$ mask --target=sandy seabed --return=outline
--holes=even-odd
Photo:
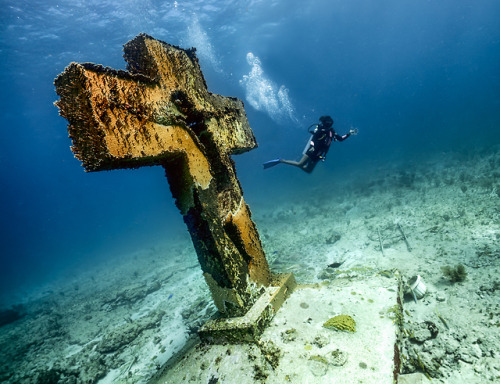
[[[300,283],[315,283],[369,271],[380,274],[398,269],[405,281],[418,274],[422,277],[427,288],[425,296],[417,301],[408,293],[404,300],[403,339],[400,344],[402,369],[404,373],[420,372],[437,383],[500,383],[500,150],[491,148],[487,151],[471,151],[465,154],[450,153],[416,164],[396,164],[353,173],[347,178],[317,187],[313,194],[292,193],[280,203],[251,205],[271,269],[276,272],[293,272]],[[188,343],[195,342],[196,329],[216,313],[187,233],[173,244],[158,244],[135,253],[115,258],[82,273],[70,280],[49,283],[43,290],[44,294],[25,298],[16,309],[23,317],[0,327],[0,383],[145,383]],[[465,274],[449,275],[443,269],[456,270],[459,265],[464,266]],[[254,382],[266,382],[261,374]],[[262,372],[273,368],[262,366]]]

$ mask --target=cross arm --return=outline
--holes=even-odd
[[[202,162],[200,152],[204,151],[207,139],[228,154],[242,153],[256,147],[257,143],[248,123],[243,104],[240,100],[213,94],[207,91],[206,84],[194,53],[180,49],[145,35],[140,35],[127,44],[124,49],[129,71],[119,71],[89,63],[83,64],[72,63],[55,81],[57,92],[61,98],[55,103],[60,109],[60,114],[69,121],[68,131],[73,142],[72,149],[87,171],[94,171],[162,164],[170,156],[190,154],[193,162]]]

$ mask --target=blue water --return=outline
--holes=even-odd
[[[71,62],[93,62],[124,69],[121,46],[141,31],[185,49],[195,45],[210,91],[244,99],[250,124],[260,145],[258,149],[235,158],[247,201],[255,212],[289,197],[297,190],[304,194],[322,187],[326,177],[329,181],[362,173],[372,166],[415,161],[444,152],[459,152],[479,148],[486,151],[500,142],[500,2],[496,0],[467,1],[347,0],[298,1],[294,0],[203,1],[105,0],[21,1],[2,0],[0,16],[0,100],[1,240],[0,299],[9,301],[34,285],[85,269],[101,260],[183,235],[187,232],[174,204],[161,168],[154,168],[86,174],[70,150],[65,120],[57,115],[53,79]],[[333,147],[326,161],[311,176],[291,167],[277,167],[263,172],[261,163],[274,157],[298,158],[307,139],[306,128],[324,114],[333,115],[338,133],[343,133],[355,125],[361,134]]]

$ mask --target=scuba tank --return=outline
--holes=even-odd
[[[302,155],[305,155],[311,144],[312,139],[319,126],[318,124],[311,124],[307,129],[308,133],[312,134],[311,135],[309,139],[306,144],[306,145],[302,153]],[[312,130],[310,129],[314,127],[314,129]]]

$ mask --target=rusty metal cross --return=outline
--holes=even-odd
[[[190,233],[206,280],[219,311],[229,316],[242,315],[255,301],[262,286],[269,286],[271,277],[259,236],[248,206],[244,200],[231,155],[246,152],[257,146],[253,133],[249,126],[242,101],[209,93],[194,50],[184,50],[142,34],[124,45],[124,58],[128,64],[127,71],[115,70],[90,63],[72,63],[55,80],[56,91],[60,98],[56,103],[61,115],[69,121],[68,131],[73,143],[72,150],[87,171],[96,171],[157,165],[163,166],[173,195]]]

